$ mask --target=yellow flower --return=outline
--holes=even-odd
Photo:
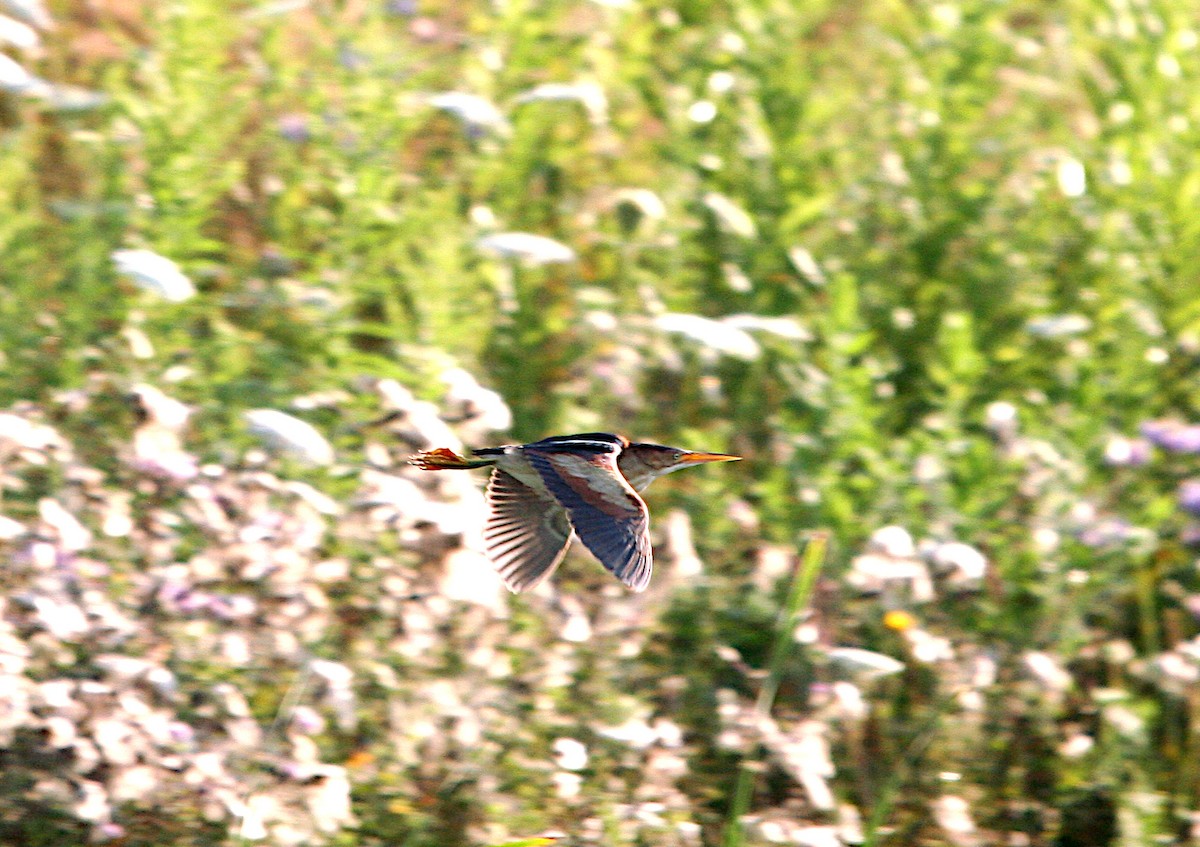
[[[885,614],[883,620],[885,627],[898,632],[904,632],[916,626],[917,622],[916,618],[909,612],[900,610],[892,610]]]

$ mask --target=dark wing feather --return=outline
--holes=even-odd
[[[616,452],[582,455],[525,448],[524,452],[548,489],[566,510],[572,526],[582,542],[608,570],[634,591],[643,591],[649,584],[652,567],[652,550],[648,533],[649,519],[645,504],[617,469]]]
[[[487,553],[509,590],[515,593],[534,587],[558,566],[568,547],[571,530],[564,509],[555,501],[525,485],[506,472],[494,468],[487,488],[488,516],[484,529],[485,546]]]

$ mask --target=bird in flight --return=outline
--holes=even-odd
[[[472,451],[476,458],[467,459],[444,447],[413,455],[409,462],[425,471],[493,467],[486,495],[488,510],[484,531],[485,550],[510,591],[518,593],[536,586],[559,565],[574,534],[607,569],[636,593],[645,590],[651,578],[652,557],[647,506],[639,495],[654,479],[675,470],[704,463],[734,461],[742,457],[717,453],[697,452],[655,444],[631,442],[622,436],[605,432],[552,437],[528,444],[503,446]]]

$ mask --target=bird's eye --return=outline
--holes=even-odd
[[[673,452],[672,457],[674,461],[680,461],[684,455],[682,451],[677,450]]]

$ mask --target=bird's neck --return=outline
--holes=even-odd
[[[638,460],[634,459],[623,453],[618,459],[618,468],[634,490],[640,492],[646,488],[658,475]]]

